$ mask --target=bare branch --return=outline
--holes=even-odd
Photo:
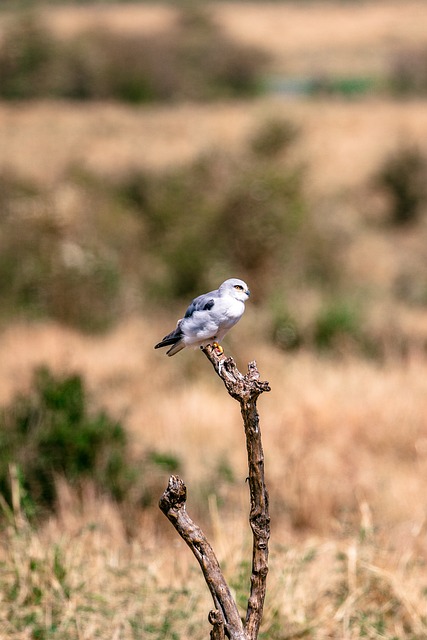
[[[177,476],[171,476],[167,487],[160,500],[159,505],[161,509],[190,548],[198,561],[212,596],[217,610],[213,616],[213,631],[215,640],[220,639],[220,625],[216,618],[219,612],[222,617],[223,637],[225,633],[232,640],[247,640],[239,613],[236,605],[221,571],[220,567],[213,550],[202,531],[191,519],[186,512],[186,487],[183,481]]]
[[[223,576],[214,552],[200,528],[190,519],[186,511],[186,488],[182,480],[175,476],[170,477],[168,486],[160,500],[160,507],[192,551],[199,563],[214,601],[215,609],[210,612],[209,620],[213,627],[210,636],[212,640],[224,640],[226,636],[231,640],[257,640],[260,624],[262,619],[266,588],[266,581],[268,570],[268,545],[270,534],[270,521],[268,505],[268,495],[264,478],[264,457],[256,401],[261,393],[271,391],[268,382],[261,381],[255,362],[249,362],[247,375],[241,374],[232,358],[228,358],[209,345],[203,351],[224,383],[229,394],[240,403],[246,438],[248,461],[250,497],[250,511],[249,520],[253,535],[252,572],[250,593],[245,624],[241,621],[237,607]]]
[[[209,622],[212,624],[213,628],[210,634],[210,640],[225,640],[224,624],[224,620],[222,615],[219,610],[211,610],[208,617]]]
[[[268,545],[270,534],[270,524],[268,494],[265,483],[264,472],[264,459],[258,413],[256,406],[257,398],[261,393],[271,391],[268,382],[261,382],[255,361],[248,364],[248,374],[242,375],[237,368],[233,359],[220,354],[211,346],[207,346],[203,350],[232,397],[239,401],[245,430],[248,458],[250,497],[250,513],[249,520],[253,535],[253,544],[251,588],[246,617],[245,629],[248,640],[257,640],[259,628],[262,619],[266,588],[266,581],[268,570]]]

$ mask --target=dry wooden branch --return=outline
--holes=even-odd
[[[211,640],[225,640],[224,621],[222,614],[219,610],[211,610],[208,617],[209,622],[212,624],[213,628],[210,634]]]
[[[260,376],[255,362],[250,362],[248,366],[248,372],[245,376],[241,374],[232,358],[228,358],[223,354],[219,355],[213,347],[207,346],[203,351],[224,383],[229,394],[234,398],[239,401],[245,430],[248,459],[250,498],[250,513],[249,520],[253,535],[253,545],[251,587],[246,616],[245,630],[248,640],[257,640],[259,628],[262,619],[266,588],[266,581],[268,570],[268,545],[270,534],[270,523],[268,497],[264,475],[264,459],[258,413],[256,405],[257,399],[261,393],[271,391],[268,382],[260,381]]]
[[[221,571],[219,564],[213,550],[202,531],[192,520],[186,512],[186,487],[183,481],[176,476],[171,476],[167,487],[160,500],[159,505],[161,509],[190,548],[198,561],[213,599],[217,611],[221,612],[223,626],[228,637],[234,640],[246,640],[242,622],[236,605]],[[214,631],[218,632],[217,615],[213,617]],[[214,634],[214,638],[222,637]]]
[[[207,584],[211,592],[216,609],[210,612],[209,620],[213,626],[211,633],[211,640],[222,640],[225,636],[232,640],[257,640],[260,624],[262,619],[266,588],[266,581],[268,570],[268,545],[270,534],[270,522],[268,504],[268,493],[265,485],[264,472],[264,458],[256,404],[258,396],[262,393],[270,390],[268,382],[262,382],[255,362],[249,362],[247,375],[240,374],[233,359],[221,354],[211,346],[206,346],[203,351],[224,383],[229,394],[239,401],[245,429],[248,459],[250,498],[250,511],[249,520],[253,535],[252,572],[250,593],[245,624],[241,621],[236,604],[225,581],[214,553],[202,531],[189,517],[185,508],[186,488],[182,480],[175,476],[171,476],[168,486],[160,501],[160,507],[190,548],[200,564]]]

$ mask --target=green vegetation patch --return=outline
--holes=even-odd
[[[21,504],[28,515],[54,509],[56,497],[55,479],[61,476],[77,488],[83,480],[91,480],[101,493],[107,493],[118,501],[123,501],[136,479],[136,466],[130,465],[126,432],[120,423],[112,419],[103,411],[93,412],[88,409],[88,400],[82,377],[78,375],[55,376],[46,369],[42,368],[35,372],[33,389],[29,395],[19,395],[0,415],[1,424],[0,437],[0,490],[12,508],[13,502],[13,489],[18,490],[21,495]]]
[[[421,149],[414,145],[403,144],[397,149],[385,157],[375,177],[375,184],[385,195],[387,202],[389,220],[396,225],[406,225],[416,222],[424,211],[427,201],[427,157]]]

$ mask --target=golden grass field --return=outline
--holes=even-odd
[[[416,231],[384,235],[376,229],[360,232],[355,211],[346,205],[347,196],[369,198],[367,185],[381,158],[404,139],[426,145],[427,113],[425,100],[390,101],[383,97],[352,101],[295,99],[291,101],[268,97],[248,103],[131,107],[114,104],[77,104],[45,102],[0,105],[0,167],[56,188],[69,166],[83,165],[108,177],[136,166],[162,167],[181,163],[211,148],[237,149],[260,120],[273,114],[285,116],[302,127],[295,153],[308,165],[312,197],[333,201],[335,223],[350,230],[353,238],[347,261],[357,278],[372,284],[383,302],[379,318],[370,318],[386,332],[398,323],[409,336],[420,336],[403,359],[391,354],[379,362],[349,354],[337,359],[305,351],[286,355],[267,345],[253,307],[225,340],[225,351],[234,356],[241,371],[252,358],[273,389],[259,400],[272,520],[270,568],[262,639],[277,640],[305,637],[314,640],[355,639],[420,640],[427,638],[427,362],[425,353],[426,309],[395,308],[387,293],[396,266],[425,256],[423,236]],[[126,422],[136,454],[151,449],[173,453],[181,460],[189,494],[188,509],[208,535],[240,604],[247,589],[247,563],[251,556],[244,438],[238,405],[230,399],[201,352],[185,352],[170,360],[152,348],[177,319],[167,308],[155,323],[150,312],[126,320],[107,335],[89,338],[51,322],[11,323],[0,331],[1,403],[6,404],[17,390],[28,390],[34,367],[44,362],[57,372],[79,371],[85,375],[94,402]],[[59,512],[35,531],[16,509],[0,539],[0,563],[7,589],[0,597],[0,640],[134,640],[197,640],[208,637],[210,597],[194,559],[155,505],[140,514],[136,537],[129,540],[115,504],[88,488],[82,503],[59,478]],[[216,4],[215,16],[233,36],[272,50],[275,70],[305,74],[317,59],[322,70],[362,72],[382,70],[388,53],[402,44],[427,44],[426,2],[379,1],[367,3]],[[131,4],[118,7],[59,7],[44,10],[54,29],[67,36],[96,19],[120,29],[161,29],[172,17],[168,7]],[[219,499],[202,493],[208,479],[216,479]],[[152,485],[160,495],[167,483],[168,474],[159,472]],[[233,469],[234,481],[226,483],[217,470],[224,463]]]
[[[272,392],[259,400],[272,518],[271,562],[264,628],[266,638],[298,637],[303,634],[313,638],[403,637],[422,638],[425,633],[425,588],[426,527],[425,486],[427,470],[427,382],[425,357],[415,352],[405,361],[389,361],[382,365],[353,358],[338,361],[303,353],[288,357],[260,344],[240,343],[238,327],[226,345],[243,370],[248,359],[256,356],[261,374],[271,382]],[[229,398],[201,353],[184,353],[172,361],[151,349],[159,331],[143,319],[134,319],[102,338],[86,338],[55,325],[17,326],[4,331],[0,343],[2,367],[2,400],[6,400],[14,389],[28,386],[31,368],[38,363],[47,363],[55,370],[84,372],[95,401],[120,417],[125,414],[135,448],[151,448],[170,452],[180,457],[189,491],[188,509],[206,531],[240,600],[247,585],[239,576],[250,556],[244,441],[238,405]],[[110,502],[95,497],[89,488],[82,506],[61,483],[59,511],[41,530],[33,531],[15,514],[16,524],[3,536],[0,557],[7,568],[8,582],[17,592],[15,600],[0,603],[2,637],[31,638],[31,624],[49,629],[52,637],[87,638],[206,637],[207,590],[188,549],[176,537],[170,525],[155,507],[141,514],[136,538],[128,542],[118,512]],[[231,485],[218,480],[217,489],[222,506],[207,495],[205,509],[191,499],[224,459],[232,466],[236,478]],[[167,481],[166,472],[155,480],[160,494]],[[170,635],[161,627],[167,619],[176,636]],[[182,369],[192,372],[190,381],[182,382]],[[36,586],[44,591],[40,599],[32,595]],[[63,570],[59,580],[55,567],[59,561]],[[34,613],[27,627],[21,620]],[[30,570],[36,561],[44,570]],[[60,625],[54,633],[48,624]]]
[[[113,172],[123,172],[133,167],[162,167],[184,163],[201,153],[214,149],[237,149],[262,120],[273,116],[288,118],[301,127],[302,135],[297,144],[298,155],[309,165],[311,186],[319,193],[328,195],[350,188],[361,188],[377,168],[380,160],[403,141],[422,144],[427,128],[427,117],[423,100],[392,102],[383,99],[349,102],[305,99],[288,101],[275,98],[256,99],[248,104],[244,102],[196,105],[192,104],[155,107],[131,107],[114,104],[69,104],[58,102],[0,106],[1,167],[10,169],[42,183],[56,184],[69,166],[82,165],[107,176]]]

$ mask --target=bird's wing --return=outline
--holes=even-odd
[[[184,318],[191,318],[196,311],[210,311],[214,307],[216,298],[218,297],[217,291],[213,291],[206,294],[202,294],[194,299],[186,310]]]

